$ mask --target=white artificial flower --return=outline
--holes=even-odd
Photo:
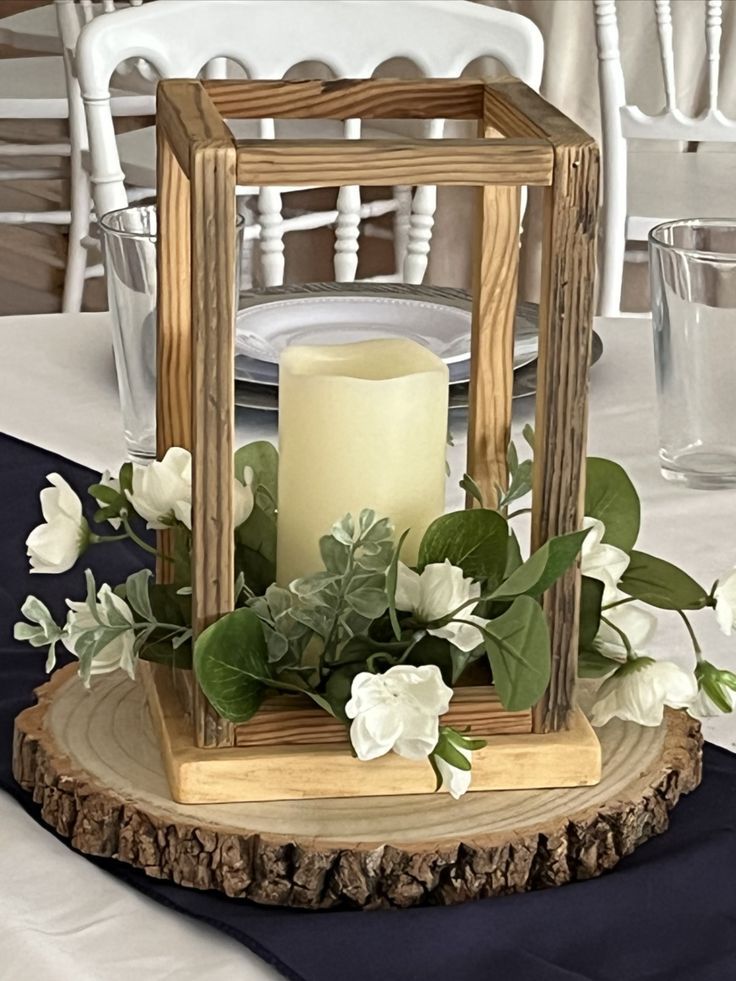
[[[480,584],[465,576],[462,569],[453,565],[447,558],[443,563],[429,563],[420,574],[407,567],[403,562],[399,562],[395,598],[395,605],[399,610],[412,612],[418,621],[424,624],[439,620],[458,609],[469,600],[478,600],[481,592]],[[459,619],[470,623],[451,622],[441,627],[428,628],[428,633],[447,640],[463,651],[471,651],[484,641],[478,628],[486,625],[488,621],[472,614],[473,604],[469,604],[457,614]]]
[[[618,593],[617,586],[631,559],[627,553],[615,546],[603,543],[602,539],[605,534],[605,525],[600,520],[586,516],[583,520],[583,529],[590,529],[581,546],[581,573],[585,576],[599,580],[604,584],[603,604],[613,601]]]
[[[629,602],[603,611],[603,616],[622,631],[627,637],[633,650],[641,651],[651,639],[657,627],[658,617],[638,604]],[[601,654],[614,660],[625,661],[627,657],[627,651],[620,636],[613,627],[601,620],[600,626],[595,638],[595,647]],[[622,593],[616,598],[623,598]]]
[[[237,528],[249,518],[253,510],[254,504],[253,484],[254,482],[254,471],[250,466],[246,466],[244,469],[242,482],[236,478],[234,482],[233,501],[233,515],[234,527]]]
[[[736,568],[734,568],[721,580],[719,580],[714,592],[715,604],[715,614],[719,627],[725,635],[730,636],[736,625]]]
[[[689,710],[691,715],[698,718],[704,718],[716,716],[733,711],[736,706],[736,674],[726,669],[721,669],[706,660],[699,660],[695,670],[695,674],[698,684],[698,694]]]
[[[191,530],[192,479],[191,474],[191,455],[189,451],[180,447],[171,447],[160,461],[154,461],[147,465],[133,465],[132,491],[125,492],[136,512],[147,522],[147,528],[160,530],[171,527],[177,520]]]
[[[694,674],[685,670],[672,662],[655,660],[648,657],[640,657],[628,661],[600,685],[591,717],[593,725],[602,726],[614,717],[646,726],[657,726],[661,724],[665,705],[675,708],[688,708],[697,696],[698,686]]]
[[[106,487],[110,487],[118,493],[120,493],[120,484],[119,479],[106,469],[101,474],[98,483]],[[108,521],[114,530],[120,529],[121,521],[119,518],[109,518]],[[105,502],[95,499],[101,508],[106,507]]]
[[[359,760],[371,760],[392,751],[408,759],[422,759],[427,757],[436,746],[439,736],[439,717],[447,712],[454,691],[443,683],[440,669],[435,665],[412,666],[408,665],[395,665],[382,674],[360,673],[352,681],[351,696],[345,707],[347,717],[353,720],[350,729],[350,738]]]
[[[89,531],[87,523],[82,514],[82,504],[79,497],[59,474],[53,473],[46,477],[52,486],[43,489],[40,494],[41,511],[46,522],[33,529],[26,540],[27,554],[30,560],[31,572],[40,573],[64,573],[72,567],[89,543]]]
[[[706,718],[724,715],[723,710],[715,704],[706,691],[701,688],[692,704],[688,708],[689,714],[696,718]],[[736,692],[725,687],[722,691],[724,696],[731,705],[731,712],[736,708]]]
[[[441,790],[449,792],[452,797],[457,800],[468,791],[471,783],[472,770],[463,770],[457,767],[453,766],[441,757],[435,755],[434,761],[442,780]],[[472,758],[472,751],[460,746],[455,746],[458,752],[462,754],[469,762]]]
[[[63,645],[73,654],[79,657],[78,644],[82,635],[105,626],[119,627],[119,633],[93,657],[90,675],[108,673],[119,668],[127,672],[132,679],[135,673],[135,661],[134,650],[135,632],[132,628],[135,621],[132,612],[125,601],[114,593],[108,584],[103,584],[97,595],[96,609],[100,622],[95,619],[86,602],[66,601],[69,608],[65,629],[62,638]],[[131,625],[130,629],[124,629],[125,621]]]

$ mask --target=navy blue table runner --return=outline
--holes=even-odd
[[[144,873],[111,860],[89,859],[70,853],[69,863],[91,861],[162,905],[197,918],[232,936],[295,981],[581,981],[729,981],[736,978],[736,757],[718,748],[706,747],[704,786],[677,805],[670,832],[648,843],[604,877],[553,890],[481,901],[450,908],[427,908],[402,911],[321,913],[267,908],[150,879]],[[81,568],[61,576],[30,576],[23,541],[39,519],[38,496],[48,472],[59,471],[81,495],[96,476],[91,471],[12,438],[0,435],[0,787],[18,800],[32,818],[42,824],[37,806],[13,782],[10,769],[13,717],[33,701],[32,689],[44,680],[43,655],[13,641],[12,628],[24,597],[31,592],[40,596],[61,616],[66,595],[77,598],[85,593]],[[86,556],[99,581],[118,582],[140,565],[140,551],[120,545],[94,549]]]

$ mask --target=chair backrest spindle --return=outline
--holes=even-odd
[[[718,97],[720,58],[720,48],[722,33],[722,0],[706,0],[706,43],[708,70],[709,107],[711,111],[717,111],[718,105]]]
[[[674,112],[677,107],[677,101],[674,60],[673,31],[670,0],[655,0],[655,13],[664,84],[666,107],[668,112]]]

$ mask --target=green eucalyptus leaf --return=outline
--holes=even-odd
[[[153,573],[148,569],[142,569],[128,577],[125,584],[125,598],[130,607],[145,620],[151,622],[155,620],[149,596],[149,582]]]
[[[499,513],[491,510],[477,508],[449,513],[438,518],[427,528],[420,546],[418,567],[420,572],[429,564],[444,562],[447,558],[452,565],[460,567],[466,576],[476,579],[485,579],[495,582],[500,580],[506,565],[508,541],[508,523]]]
[[[246,466],[250,466],[254,472],[255,491],[261,486],[266,489],[269,503],[265,503],[258,495],[258,506],[272,518],[278,493],[278,453],[274,446],[266,441],[256,441],[239,448],[234,455],[234,468],[237,479],[242,480],[243,473]]]
[[[630,562],[619,584],[619,588],[625,593],[654,607],[672,610],[698,610],[708,605],[708,595],[705,589],[701,586],[685,572],[668,562],[643,552],[632,550]]]
[[[510,441],[507,448],[507,465],[509,473],[513,476],[519,465],[518,453],[515,445],[513,441]]]
[[[466,757],[448,737],[447,730],[443,729],[440,734],[438,742],[431,755],[442,759],[451,766],[463,771],[467,771],[471,770],[472,766],[471,760]]]
[[[204,630],[195,641],[193,664],[198,683],[214,709],[225,718],[236,724],[249,720],[260,706],[266,689],[262,679],[270,676],[264,633],[257,613],[247,608],[240,608],[220,618]]]
[[[352,543],[345,544],[332,535],[327,535],[320,538],[319,545],[321,558],[326,570],[331,573],[342,575],[347,571]]]
[[[534,428],[530,424],[526,424],[521,432],[523,436],[533,453],[535,448],[535,435]]]
[[[609,675],[621,665],[621,663],[605,656],[595,649],[590,647],[581,648],[578,657],[578,676],[582,678],[603,678]]]
[[[514,571],[492,594],[492,599],[503,599],[521,595],[538,596],[551,586],[576,560],[587,531],[583,530],[550,539],[525,562]]]
[[[605,526],[604,541],[629,553],[637,540],[640,524],[640,501],[634,486],[626,472],[618,463],[602,458],[591,457],[587,459],[586,474],[586,487],[584,511],[585,515],[602,521]]]
[[[544,613],[538,602],[529,596],[519,596],[505,613],[488,623],[484,629],[484,642],[491,665],[495,686],[502,704],[508,711],[520,711],[530,708],[541,696],[548,685],[550,674],[550,648],[549,631]]]
[[[477,502],[482,509],[485,506],[482,492],[478,485],[469,474],[465,473],[459,483],[460,488],[465,491],[466,494]]]
[[[523,559],[520,544],[517,536],[513,529],[509,529],[509,536],[507,546],[507,555],[506,564],[503,575],[503,579],[508,579],[511,574],[523,564]]]
[[[121,466],[118,476],[118,482],[120,486],[121,495],[127,499],[127,492],[133,493],[133,474],[134,470],[132,462],[128,461]]]
[[[387,609],[387,599],[385,589],[372,587],[365,587],[348,591],[345,597],[346,604],[356,612],[369,620],[378,619]]]
[[[599,629],[601,616],[601,610],[604,584],[599,580],[583,576],[581,586],[579,645],[581,649],[591,648]]]
[[[330,537],[340,544],[350,549],[353,545],[355,532],[355,526],[352,514],[348,513],[339,521],[332,525],[329,538]]]
[[[88,493],[97,501],[102,504],[109,505],[117,505],[120,501],[122,496],[118,490],[111,486],[105,484],[98,483],[91,485],[88,489]]]

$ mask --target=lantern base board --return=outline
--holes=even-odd
[[[84,690],[72,666],[57,672],[37,693],[39,703],[19,714],[15,724],[13,772],[20,785],[32,794],[46,823],[81,852],[121,860],[155,877],[262,903],[324,909],[402,907],[430,903],[444,905],[588,879],[614,867],[622,857],[668,827],[670,810],[700,782],[702,741],[699,724],[682,712],[667,710],[661,727],[645,728],[615,720],[599,731],[603,758],[602,780],[597,786],[572,789],[473,793],[456,802],[446,794],[260,803],[188,805],[173,803],[142,687],[119,672],[96,678],[91,691]]]
[[[355,758],[346,744],[240,746],[202,749],[194,745],[191,721],[184,714],[169,671],[156,665],[140,664],[141,672],[173,799],[187,804],[365,797],[434,793],[436,780],[429,764],[405,759],[393,753],[367,763]],[[576,709],[570,730],[542,735],[532,733],[491,735],[478,731],[473,734],[487,738],[487,746],[473,755],[473,791],[585,786],[599,782],[601,773],[601,754],[598,738],[581,710]]]

